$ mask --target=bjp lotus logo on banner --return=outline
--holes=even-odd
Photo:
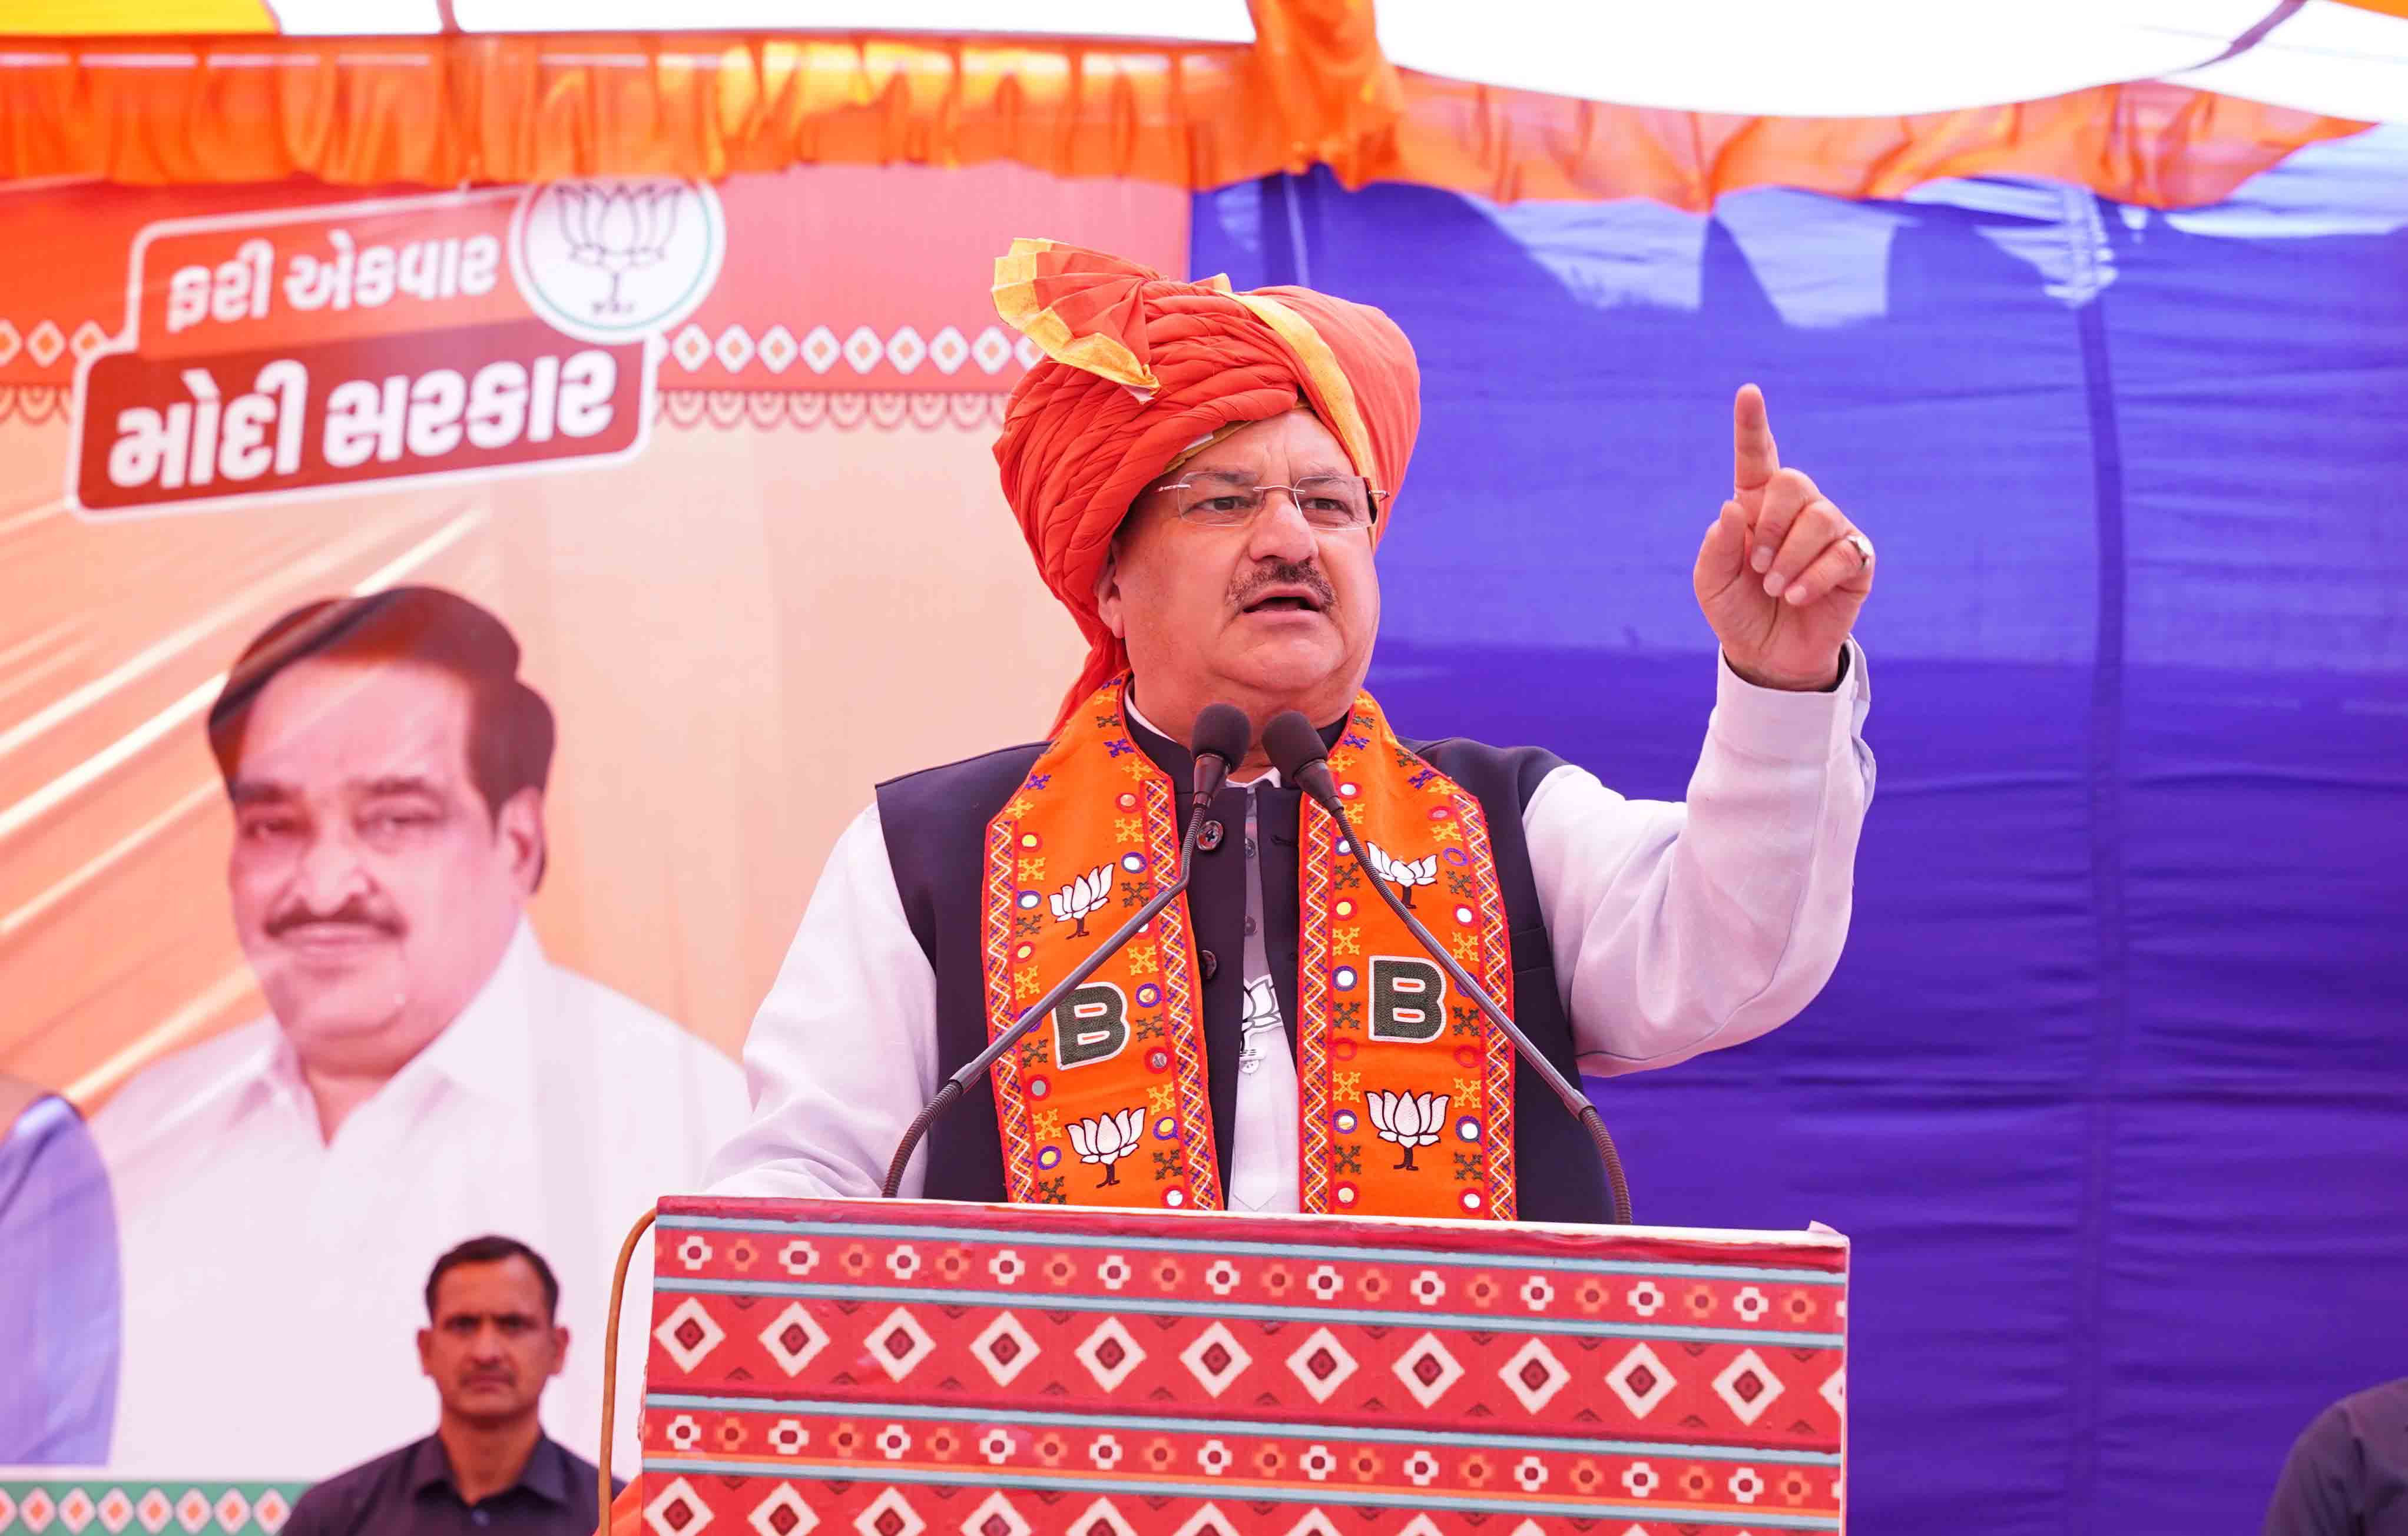
[[[125,328],[79,366],[67,499],[86,516],[104,517],[334,492],[360,484],[590,466],[641,453],[654,410],[663,330],[691,313],[716,282],[725,255],[725,223],[715,193],[692,182],[580,182],[168,221],[147,226],[132,244]]]
[[[712,290],[725,255],[725,220],[718,197],[708,186],[681,180],[556,182],[531,191],[512,217],[509,246],[514,273],[531,306],[559,330],[599,343],[660,333],[690,314]]]

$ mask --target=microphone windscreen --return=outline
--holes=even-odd
[[[1286,784],[1298,785],[1305,768],[1326,758],[1326,749],[1317,730],[1303,713],[1292,710],[1275,717],[1264,729],[1262,743],[1266,752]]]
[[[1197,718],[1191,741],[1191,752],[1197,759],[1211,754],[1232,767],[1245,760],[1252,739],[1251,723],[1244,711],[1233,704],[1224,702],[1207,705]]]

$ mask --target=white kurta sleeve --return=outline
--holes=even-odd
[[[1875,780],[1872,756],[1859,735],[1870,701],[1866,658],[1851,640],[1845,679],[1837,691],[1797,693],[1754,688],[1717,659],[1718,698],[1684,804],[1627,800],[1570,764],[1547,775],[1525,808],[1525,831],[1557,979],[1584,1071],[1600,1075],[1656,1068],[1757,1037],[1796,1015],[1825,984],[1837,963],[1850,919],[1855,848]]]
[[[839,835],[778,975],[747,1036],[743,1055],[752,1104],[750,1124],[721,1150],[711,1168],[710,1193],[727,1196],[875,1198],[907,1126],[938,1087],[935,974],[905,917],[875,802]],[[915,1197],[924,1188],[925,1146],[913,1158],[899,1193]]]

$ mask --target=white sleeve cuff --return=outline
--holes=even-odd
[[[1708,732],[1722,745],[1758,760],[1808,763],[1823,762],[1852,740],[1870,701],[1870,680],[1865,655],[1852,637],[1844,643],[1845,675],[1835,690],[1801,692],[1758,687],[1739,676],[1718,648],[1716,653],[1717,696]]]

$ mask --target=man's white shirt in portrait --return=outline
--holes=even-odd
[[[443,1032],[325,1138],[292,1048],[274,1018],[262,1018],[155,1064],[124,1086],[93,1120],[118,1200],[125,1288],[122,1364],[111,1467],[140,1474],[319,1478],[426,1434],[437,1399],[418,1369],[412,1339],[426,1318],[422,1287],[436,1259],[455,1243],[490,1232],[521,1239],[545,1256],[562,1284],[559,1319],[572,1330],[566,1368],[542,1398],[545,1432],[583,1456],[596,1452],[607,1289],[625,1230],[661,1195],[696,1188],[710,1154],[744,1122],[746,1099],[739,1068],[713,1046],[623,995],[551,963],[523,920],[490,979]],[[649,1321],[649,1275],[631,1273],[622,1332],[623,1395],[639,1379]],[[622,1413],[615,1463],[633,1467],[635,1412]]]

